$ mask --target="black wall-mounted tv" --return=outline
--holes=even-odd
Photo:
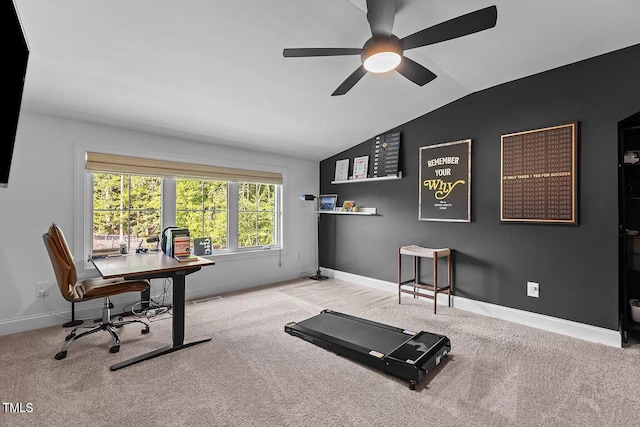
[[[7,49],[3,69],[4,78],[2,80],[3,90],[0,98],[2,107],[0,130],[0,186],[6,187],[8,183],[21,105],[29,51],[28,45],[13,0],[3,0],[0,12],[0,26],[4,31],[4,40],[3,45]]]

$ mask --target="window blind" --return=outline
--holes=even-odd
[[[92,152],[86,152],[85,170],[92,172],[160,176],[166,176],[224,180],[228,181],[255,182],[274,184],[282,184],[283,179],[281,173],[232,168],[153,159]]]

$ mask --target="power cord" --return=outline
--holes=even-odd
[[[42,307],[46,310],[51,314],[68,321],[73,320],[69,317],[67,317],[59,314],[55,312],[46,306],[44,298],[44,294],[40,296]],[[74,319],[84,321],[90,319]]]
[[[128,312],[127,310],[128,304],[123,309],[123,314],[126,315],[130,314],[135,317],[138,318],[146,317],[148,319],[164,314],[173,315],[172,309],[173,307],[171,303],[167,303],[168,297],[168,287],[172,285],[172,280],[166,277],[163,281],[163,289],[158,300],[151,299],[143,302],[149,304],[146,309],[142,307],[143,301],[138,301],[130,304],[131,308]],[[41,295],[40,298],[42,306],[48,313],[67,321],[73,320],[71,317],[64,316],[50,309],[45,303],[45,295]],[[93,321],[96,317],[90,317],[88,318],[76,318],[77,321]]]
[[[141,301],[134,304],[131,311],[137,318],[145,318],[150,321],[161,320],[168,318],[165,315],[165,317],[153,320],[152,319],[163,314],[168,314],[172,317],[172,304],[167,302],[168,300],[168,288],[173,282],[168,278],[164,278],[162,284],[162,291],[158,297],[152,298],[148,301]],[[139,311],[136,307],[140,304]],[[147,306],[143,308],[143,302]]]
[[[88,321],[93,321],[97,318],[93,317],[85,318],[77,318],[73,319],[72,317],[67,317],[59,314],[47,307],[45,303],[45,296],[43,295],[39,297],[41,299],[41,303],[43,307],[48,313],[65,320],[69,321],[73,320],[78,321],[83,321],[81,322]]]

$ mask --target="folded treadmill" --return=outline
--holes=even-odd
[[[409,381],[409,389],[414,390],[417,383],[431,370],[441,362],[442,357],[447,355],[451,349],[450,340],[445,336],[422,331],[416,332],[379,323],[326,309],[318,315],[299,322],[291,322],[285,325],[285,332],[336,353],[381,370],[399,378]]]

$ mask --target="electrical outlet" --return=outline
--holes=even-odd
[[[527,282],[527,294],[528,296],[538,298],[539,296],[539,283],[535,282]]]
[[[36,297],[41,297],[48,296],[49,294],[49,283],[47,282],[37,282],[36,285]]]

